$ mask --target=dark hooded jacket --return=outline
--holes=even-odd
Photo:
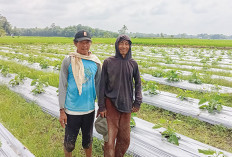
[[[129,113],[132,111],[132,107],[136,107],[139,108],[142,101],[141,86],[141,82],[140,75],[137,62],[133,59],[132,60],[131,47],[131,41],[129,37],[125,35],[120,35],[117,39],[115,43],[115,47],[116,51],[115,56],[110,57],[104,60],[104,63],[103,63],[101,76],[99,96],[98,103],[99,107],[99,111],[101,112],[105,110],[105,99],[106,97],[110,98],[112,102],[117,109],[118,111],[123,112]],[[123,41],[121,40],[125,40],[129,41],[130,47],[128,52],[125,58],[123,58],[119,51],[118,46],[119,41]],[[135,87],[135,91],[134,92],[133,87]]]

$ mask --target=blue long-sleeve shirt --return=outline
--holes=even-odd
[[[92,61],[83,59],[82,60],[84,67],[85,78],[85,82],[82,86],[82,93],[80,96],[79,94],[73,74],[72,70],[70,57],[66,58],[65,58],[62,64],[60,73],[59,88],[59,102],[60,108],[64,108],[69,111],[74,112],[87,112],[93,110],[94,110],[95,106],[94,107],[96,97],[96,93],[98,96],[98,91],[100,79],[101,68],[99,68],[99,65]]]

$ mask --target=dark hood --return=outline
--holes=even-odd
[[[132,107],[137,107],[139,108],[142,101],[141,86],[141,81],[137,62],[132,58],[131,48],[132,44],[130,39],[128,36],[124,35],[120,35],[117,39],[115,43],[116,54],[104,60],[104,62],[102,68],[100,87],[98,103],[100,112],[104,111],[106,109],[105,104],[105,97],[109,98],[117,109],[118,111],[127,113],[131,113],[132,111]],[[119,51],[118,46],[119,42],[123,40],[125,40],[129,41],[130,46],[127,54],[124,59]]]
[[[116,48],[115,57],[118,58],[119,58],[127,60],[132,58],[131,49],[131,45],[132,43],[130,38],[126,35],[119,35],[115,43],[115,50]],[[122,41],[125,40],[129,41],[130,46],[129,49],[129,50],[125,58],[123,58],[119,51],[118,47],[118,43],[121,41]]]

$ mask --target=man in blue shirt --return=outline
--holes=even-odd
[[[91,157],[92,151],[92,140],[93,126],[95,111],[95,100],[99,93],[99,87],[101,72],[101,63],[99,59],[93,54],[89,51],[92,41],[89,33],[83,30],[76,33],[74,40],[74,44],[77,48],[76,52],[69,53],[71,54],[63,60],[61,67],[59,79],[59,90],[60,122],[62,127],[65,128],[64,151],[66,157],[72,156],[72,152],[75,148],[75,144],[80,128],[82,132],[82,145],[85,151],[87,157]]]

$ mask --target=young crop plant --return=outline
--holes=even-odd
[[[168,64],[173,64],[174,62],[171,58],[170,56],[165,56],[165,63]]]
[[[222,56],[220,56],[215,60],[219,61],[222,61]]]
[[[158,90],[158,86],[156,82],[152,81],[147,81],[143,84],[146,84],[143,86],[143,90],[146,91],[148,91],[150,95],[155,95],[159,93]]]
[[[203,63],[203,70],[206,70],[210,68],[210,65],[206,63]]]
[[[185,90],[177,88],[178,92],[179,92],[177,96],[176,97],[180,99],[182,100],[180,101],[187,100],[188,100],[188,97],[191,97],[192,91],[188,90]]]
[[[202,52],[201,52],[198,54],[198,58],[203,58],[204,56]]]
[[[150,67],[148,63],[149,62],[144,61],[146,62],[140,62],[143,68],[149,68]]]
[[[20,75],[16,75],[14,79],[10,80],[9,84],[12,86],[16,86],[20,84],[21,83],[23,83],[24,75],[22,74],[18,74]]]
[[[162,125],[167,124],[168,124],[168,128],[165,131],[161,132],[160,132],[162,136],[162,137],[167,139],[167,141],[171,143],[179,146],[179,141],[180,137],[178,136],[177,135],[174,128],[171,127],[172,124],[179,124],[182,122],[179,120],[170,121],[165,119],[160,119],[160,123],[154,126],[153,125],[153,129],[157,129],[162,127]]]
[[[57,49],[47,49],[47,52],[46,53],[58,54],[59,53]]]
[[[47,87],[48,86],[48,82],[43,81],[36,79],[31,82],[31,86],[35,86],[35,87],[32,91],[35,95],[38,94],[44,93],[45,92],[44,87]]]
[[[41,46],[41,50],[40,51],[41,53],[45,53],[45,46]]]
[[[149,50],[151,51],[151,52],[155,54],[158,54],[158,51],[154,48],[153,48]]]
[[[144,51],[144,47],[142,46],[140,46],[140,51],[143,52]]]
[[[164,77],[165,76],[165,72],[161,69],[157,69],[159,70],[156,70],[152,72],[152,76],[157,77]]]
[[[40,65],[41,68],[44,69],[48,68],[49,65],[47,60],[41,60],[39,65]]]
[[[222,109],[224,104],[223,97],[221,96],[222,95],[216,92],[208,94],[207,94],[202,98],[200,100],[198,104],[201,106],[198,108],[203,109],[207,109],[209,113],[218,112],[220,112]]]
[[[28,62],[33,63],[37,62],[36,61],[35,62],[36,58],[34,55],[30,55],[28,58]]]
[[[192,74],[191,78],[189,80],[190,83],[201,84],[202,84],[202,79],[203,79],[197,71],[194,71]]]
[[[225,55],[225,51],[223,51],[222,50],[221,55]]]
[[[174,52],[175,55],[179,55],[179,53],[176,49]]]
[[[204,63],[208,63],[206,62],[210,61],[209,57],[206,57],[204,58],[199,62]]]
[[[211,64],[214,65],[218,65],[218,63],[219,65],[218,60],[213,60]]]
[[[0,65],[1,72],[4,77],[6,77],[9,73],[9,67],[8,66]]]
[[[231,50],[229,51],[228,49],[227,54],[228,56],[232,56],[232,51]]]
[[[61,64],[57,63],[56,63],[53,69],[56,70],[60,70],[61,66]]]
[[[181,72],[177,70],[171,70],[167,72],[166,75],[168,81],[172,82],[176,82],[180,81],[180,76]]]
[[[168,54],[165,50],[161,50],[162,54],[162,56],[166,57]]]
[[[222,152],[217,152],[213,150],[209,149],[208,150],[198,149],[198,152],[206,155],[210,155],[207,157],[228,157]]]

